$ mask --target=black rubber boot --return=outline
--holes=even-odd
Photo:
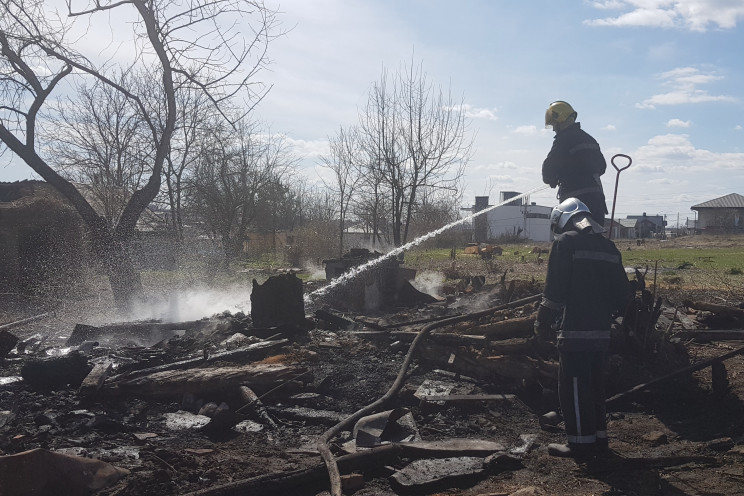
[[[599,454],[604,454],[609,453],[609,449],[608,440],[607,438],[597,438],[596,442],[595,443],[595,451]]]

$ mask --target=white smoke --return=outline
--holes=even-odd
[[[140,320],[157,319],[167,322],[181,322],[197,320],[227,311],[234,313],[240,312],[250,313],[251,306],[250,297],[252,286],[245,284],[237,284],[223,288],[211,288],[204,286],[180,290],[161,297],[149,297],[147,302],[139,303],[127,318],[129,321]]]
[[[434,296],[441,296],[441,293],[445,276],[440,273],[432,271],[425,271],[416,275],[415,279],[411,281],[411,284],[418,290],[424,293]]]
[[[325,279],[326,277],[325,269],[319,265],[307,259],[302,265],[303,269],[309,274],[309,279],[312,280]]]

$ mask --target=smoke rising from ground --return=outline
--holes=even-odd
[[[439,272],[429,271],[425,271],[416,275],[415,280],[411,281],[411,283],[417,290],[433,296],[441,296],[441,292],[445,276]]]
[[[314,280],[325,279],[326,277],[325,269],[321,266],[307,259],[302,265],[303,269],[309,274],[309,279]]]
[[[128,316],[129,320],[140,320],[157,319],[167,322],[181,322],[193,320],[197,320],[227,311],[234,313],[240,312],[250,313],[251,304],[250,300],[251,286],[244,284],[237,284],[222,288],[211,288],[204,286],[181,290],[162,297],[150,297],[146,303],[141,304]]]

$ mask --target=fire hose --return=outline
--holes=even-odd
[[[331,439],[345,429],[352,427],[360,418],[377,411],[396,395],[403,385],[410,365],[417,350],[418,345],[435,329],[460,322],[474,319],[493,314],[495,311],[518,306],[537,301],[542,298],[542,294],[538,294],[481,311],[444,319],[427,325],[422,328],[412,342],[396,379],[391,387],[385,395],[374,402],[359,410],[324,433],[320,438],[316,446],[328,470],[332,496],[341,496],[342,492],[339,468],[335,459],[329,448],[329,443]]]

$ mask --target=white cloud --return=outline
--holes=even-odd
[[[744,18],[744,3],[738,1],[722,0],[609,0],[589,2],[592,7],[602,10],[621,10],[625,11],[617,16],[586,20],[585,24],[594,26],[643,27],[677,28],[700,32],[706,31],[710,28],[727,29],[735,28],[738,22]]]
[[[516,170],[521,168],[517,164],[511,161],[503,161],[496,163],[487,163],[476,165],[468,165],[468,172],[489,171],[496,169],[501,169]]]
[[[658,178],[656,179],[652,179],[648,181],[649,184],[664,185],[671,185],[676,184],[676,182],[668,178]]]
[[[490,175],[489,174],[488,179],[496,183],[514,183],[514,179],[512,176],[508,175]]]
[[[656,136],[650,139],[647,144],[638,149],[633,161],[642,164],[645,170],[655,170],[652,168],[659,168],[664,171],[670,171],[686,173],[704,173],[709,176],[714,170],[738,170],[744,162],[744,153],[726,152],[715,152],[708,150],[695,148],[687,134],[668,134]],[[644,170],[639,165],[638,170]]]
[[[286,138],[287,143],[291,148],[293,152],[299,156],[310,158],[315,158],[329,154],[329,142],[326,140],[310,140],[294,139],[290,137]]]
[[[692,124],[690,120],[684,121],[674,118],[676,119],[670,119],[666,124],[666,126],[672,128],[672,127],[681,128],[689,128]]]
[[[744,127],[741,125],[737,125],[733,128],[738,131],[744,130]]]
[[[616,130],[616,126],[611,124],[607,124],[603,129],[607,131],[614,131]]]
[[[466,117],[474,119],[484,119],[493,121],[498,120],[497,112],[496,108],[491,109],[487,108],[483,108],[475,107],[469,104],[465,104],[455,107],[446,107],[446,109],[451,110],[457,110],[463,112]]]
[[[640,103],[636,103],[636,108],[647,109],[654,109],[658,105],[674,105],[696,103],[719,102],[735,102],[736,98],[726,95],[710,95],[707,90],[697,88],[697,86],[717,81],[723,78],[713,73],[701,73],[699,69],[691,67],[683,67],[662,73],[658,77],[664,86],[672,88],[669,92],[655,95]]]
[[[605,10],[616,10],[620,9],[624,7],[624,2],[621,0],[607,0],[603,1],[593,1],[588,3],[595,8]]]
[[[634,168],[634,173],[635,171],[646,172],[654,172],[661,173],[666,172],[664,168],[658,165],[645,165],[641,164]]]
[[[515,128],[512,132],[518,134],[528,136],[536,135],[539,131],[535,125],[522,125],[524,126],[519,126]]]

